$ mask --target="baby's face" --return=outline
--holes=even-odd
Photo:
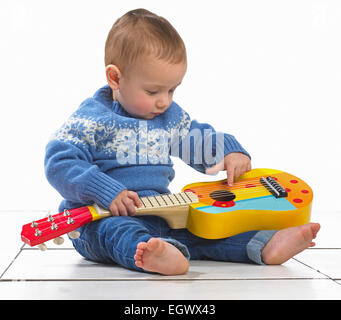
[[[186,63],[173,64],[160,60],[147,58],[136,64],[127,71],[127,76],[122,75],[119,84],[119,89],[117,99],[125,110],[132,115],[144,119],[152,119],[158,115],[166,111],[172,102],[173,94],[176,88],[181,82],[185,74],[187,66]]]

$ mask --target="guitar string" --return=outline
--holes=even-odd
[[[245,186],[250,184],[263,185],[260,181],[260,179],[256,178],[258,179],[254,179],[238,181],[235,182],[233,187],[236,186]],[[219,182],[221,183],[213,184],[214,186],[221,185],[225,185],[228,183],[223,183]],[[206,186],[195,186],[192,188],[197,188],[204,187]],[[208,182],[208,186],[213,185]],[[191,189],[190,187],[189,189]]]
[[[219,184],[221,185],[205,186],[207,187],[202,186],[185,189],[190,191],[192,191],[190,190],[201,192],[205,192],[213,190],[214,191],[223,191],[221,192],[229,191],[234,192],[237,190],[247,190],[247,191],[256,189],[257,188],[261,187],[266,189],[266,188],[263,184],[259,183],[257,184],[245,184],[241,187],[237,187],[233,186],[234,187],[228,187],[224,185]]]
[[[218,195],[226,195],[226,192],[230,192],[236,195],[247,194],[251,194],[257,192],[270,192],[268,189],[262,186],[262,187],[249,188],[247,189],[231,190],[231,191],[227,189],[225,190],[219,190],[213,189],[209,190],[205,190],[199,191],[201,190],[194,190],[196,191],[195,194],[204,195],[212,195],[213,191],[214,192],[213,196]]]
[[[186,188],[189,190],[194,189],[198,189],[203,188],[205,189],[210,188],[223,187],[228,188],[232,188],[236,189],[240,187],[243,188],[250,188],[254,186],[263,186],[263,184],[261,182],[257,181],[251,182],[253,181],[249,181],[246,183],[233,183],[235,184],[231,187],[221,183],[219,184],[215,184],[203,186],[197,186]]]
[[[251,183],[253,184],[241,185],[234,185],[230,187],[230,186],[225,185],[221,184],[209,186],[203,187],[198,187],[188,188],[188,190],[195,189],[201,189],[218,188],[218,187],[223,188],[235,189],[242,188],[251,188],[255,186],[264,186],[263,184],[259,183]]]
[[[192,188],[190,187],[187,189],[203,188],[219,186],[225,186],[230,188],[241,187],[251,187],[254,185],[263,185],[258,179],[256,180],[251,180],[240,182],[235,182],[233,186],[231,187],[227,186],[227,183],[219,183],[209,184],[205,186],[193,186]]]
[[[250,194],[245,198],[241,196],[234,199],[232,199],[238,201],[241,200],[245,200],[262,197],[263,196],[267,196],[272,195],[269,193],[252,193],[254,194]],[[207,195],[208,196],[203,196],[199,197],[199,202],[206,201],[212,201],[214,202],[215,200],[217,201],[225,201],[227,200],[223,200],[223,197],[222,198],[222,200],[219,200],[219,196],[215,199],[214,199],[211,197]]]
[[[266,186],[260,185],[256,186],[247,188],[228,188],[219,186],[215,187],[205,188],[191,189],[194,191],[199,191],[203,192],[208,191],[222,191],[227,192],[225,191],[235,192],[235,191],[237,192],[241,190],[251,190],[256,189],[263,188],[267,189],[264,187]]]
[[[258,178],[254,179],[242,180],[236,181],[235,180],[235,184],[243,184],[253,182],[257,183],[260,182],[260,179]],[[221,182],[217,184],[222,184],[222,182]],[[209,184],[211,183],[209,182],[208,182]],[[225,184],[227,183],[226,181]]]
[[[240,190],[232,192],[230,193],[237,194],[245,194],[257,192],[269,191],[265,188],[252,188],[252,190]],[[212,192],[208,191],[196,192],[196,194],[197,194],[204,195],[202,194],[210,195],[216,195],[223,194],[227,195],[227,190],[216,190],[214,191]],[[212,193],[214,192],[214,194]]]
[[[246,195],[249,196],[257,194],[271,195],[271,193],[269,191],[265,190],[261,190],[252,192],[238,193],[234,194],[238,197],[238,196],[242,197]],[[209,193],[199,193],[201,194],[197,195],[202,197],[205,196],[214,199],[216,197],[223,197],[227,195],[224,193],[220,193],[214,194],[213,198],[212,195]]]
[[[230,192],[241,190],[250,190],[262,187],[263,188],[265,188],[264,185],[254,185],[256,186],[249,187],[245,187],[235,188],[220,186],[204,188],[193,188],[188,190],[199,191],[222,191],[220,190],[227,191],[232,191]]]
[[[234,191],[232,188],[231,192],[229,189],[221,190],[212,189],[208,190],[201,190],[203,191],[198,190],[194,190],[196,194],[212,194],[214,191],[214,194],[226,194],[226,192],[229,192],[237,194],[243,194],[252,193],[256,191],[267,191],[267,189],[265,187],[261,186],[260,187],[256,187],[252,188],[244,189],[241,188],[237,190],[235,189]]]

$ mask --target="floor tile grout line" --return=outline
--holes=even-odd
[[[0,214],[3,213],[14,213],[12,212],[19,213],[31,213],[40,212],[45,213],[53,211],[54,210],[49,209],[45,209],[39,210],[40,209],[24,210],[18,210],[11,209],[7,210],[0,210]]]
[[[24,246],[26,245],[24,243],[20,248],[18,253],[15,256],[7,267],[8,268],[5,268],[4,272],[0,275],[0,279],[1,281],[3,277],[8,270],[12,265],[22,251]]]
[[[319,273],[323,275],[334,282],[339,285],[341,285],[341,283],[337,282],[338,278],[335,278],[335,279],[321,271],[316,269],[309,265],[301,261],[296,258],[291,258],[302,264]]]
[[[56,250],[62,250],[60,251],[69,250],[76,250],[72,247],[71,249],[71,247],[67,248],[59,248],[47,247],[47,251],[51,250],[55,251]],[[38,250],[42,251],[38,248],[34,247],[25,247],[27,248],[22,248],[23,251],[40,251]]]
[[[91,279],[87,278],[71,279],[56,278],[46,279],[35,279],[37,278],[29,279],[1,279],[0,282],[60,282],[106,282],[104,281],[113,282],[144,282],[148,281],[153,282],[181,282],[179,281],[194,282],[201,281],[203,282],[208,281],[206,282],[215,281],[270,281],[289,281],[300,280],[304,281],[313,280],[334,280],[327,278],[306,278],[299,277],[295,278],[245,278],[239,279],[241,278],[227,279],[218,278],[204,279],[161,279],[163,278],[155,279],[132,279],[128,278],[116,279],[112,278],[102,279],[104,278],[98,279],[94,279],[96,278]]]
[[[308,248],[309,251],[326,250],[340,250],[341,248],[341,247],[315,247],[313,248]]]

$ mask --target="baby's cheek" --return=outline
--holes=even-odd
[[[151,111],[152,107],[152,103],[151,103],[150,99],[146,98],[141,98],[137,101],[136,106],[136,107],[141,114],[143,113],[147,113]]]

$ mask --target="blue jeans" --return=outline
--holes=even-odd
[[[120,216],[118,217],[111,217],[89,223],[83,226],[78,229],[81,235],[78,239],[71,239],[75,248],[81,255],[87,259],[103,263],[116,263],[127,268],[140,271],[145,271],[136,266],[134,258],[137,244],[142,241],[146,242],[153,237],[159,238],[172,244],[180,250],[188,260],[210,260],[249,263],[264,264],[261,258],[261,250],[277,230],[265,231],[250,231],[227,238],[215,240],[210,240],[197,237],[191,233],[186,229],[171,229],[165,220],[157,216],[142,216],[136,217]]]

